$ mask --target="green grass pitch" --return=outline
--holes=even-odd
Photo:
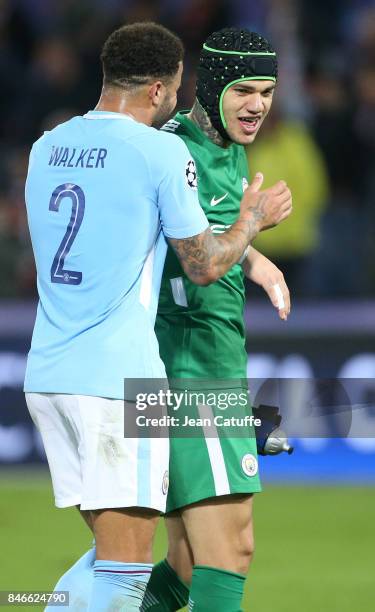
[[[247,583],[243,607],[246,612],[365,612],[373,607],[375,599],[375,490],[369,487],[266,486],[264,493],[257,495],[255,505],[256,556]],[[60,510],[54,509],[49,479],[45,474],[2,472],[0,478],[0,590],[50,590],[58,578],[90,545],[91,535],[74,509]],[[161,522],[155,544],[155,560],[162,559],[166,549],[166,536]],[[2,610],[21,610],[21,606],[3,606]],[[29,609],[38,610],[43,609],[36,606]]]

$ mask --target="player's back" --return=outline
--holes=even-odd
[[[27,211],[37,270],[40,301],[27,370],[25,385],[26,391],[71,393],[123,397],[122,381],[124,377],[163,376],[164,372],[153,330],[155,311],[166,247],[160,226],[157,193],[158,176],[151,176],[148,155],[152,157],[160,144],[157,131],[118,113],[91,112],[83,117],[76,117],[47,133],[35,143],[31,154],[26,190]]]

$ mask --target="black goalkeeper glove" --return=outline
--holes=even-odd
[[[278,407],[265,405],[261,405],[252,409],[254,418],[261,420],[261,426],[255,427],[258,455],[277,455],[284,451],[290,454],[294,451],[293,447],[289,445],[286,435],[279,427],[282,419]]]

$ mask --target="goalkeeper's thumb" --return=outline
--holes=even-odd
[[[264,177],[262,173],[261,172],[257,172],[254,177],[248,188],[250,192],[254,193],[258,192],[261,188],[263,183]]]

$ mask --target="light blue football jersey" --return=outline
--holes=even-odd
[[[209,226],[198,201],[195,165],[187,148],[180,138],[144,125],[123,114],[91,111],[82,117],[76,117],[44,134],[32,147],[26,186],[26,204],[30,231],[36,264],[39,304],[26,370],[25,391],[92,395],[120,399],[124,397],[124,378],[165,378],[165,370],[160,358],[154,327],[161,278],[167,246],[165,237],[184,238],[203,232]]]

